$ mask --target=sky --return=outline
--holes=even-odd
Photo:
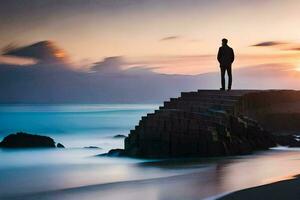
[[[24,1],[20,0],[0,0],[0,49],[10,44],[25,45],[45,40],[52,40],[67,52],[74,66],[80,67],[91,64],[112,56],[121,56],[126,59],[127,67],[135,65],[151,67],[157,72],[171,74],[200,74],[218,70],[218,64],[215,58],[222,38],[228,38],[230,46],[234,48],[237,59],[234,64],[235,68],[254,66],[265,64],[270,64],[288,66],[287,70],[300,70],[300,0],[251,0],[162,0],[41,0]],[[1,56],[0,62],[6,59]]]

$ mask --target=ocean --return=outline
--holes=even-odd
[[[106,150],[113,148],[123,148],[123,139],[115,139],[112,137],[119,134],[123,135],[127,135],[132,128],[136,125],[142,116],[154,111],[160,105],[128,104],[91,104],[89,105],[4,105],[0,106],[0,139],[9,134],[21,131],[36,134],[46,135],[51,137],[56,141],[61,143],[67,147],[72,148],[80,148],[90,146],[97,146]]]
[[[159,160],[124,158],[114,158],[98,156],[113,148],[123,148],[123,138],[113,138],[119,134],[127,135],[132,128],[137,125],[142,116],[157,109],[160,105],[128,104],[95,104],[91,105],[0,105],[0,139],[11,133],[20,131],[50,136],[56,141],[65,145],[66,149],[38,149],[16,150],[0,149],[0,200],[7,200],[19,199],[26,200],[44,199],[55,200],[115,200],[119,199],[126,200],[151,200],[214,199],[219,195],[246,188],[291,178],[293,175],[300,174],[300,150],[296,148],[277,147],[268,151],[257,152],[253,155],[216,158],[206,158]],[[84,148],[89,146],[96,146],[100,148]]]

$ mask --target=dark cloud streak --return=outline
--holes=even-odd
[[[300,51],[300,46],[298,47],[294,47],[286,49],[284,50],[293,51]]]
[[[181,36],[175,35],[172,36],[164,37],[159,40],[162,41],[170,41],[177,40],[181,38]]]
[[[255,47],[267,47],[276,46],[288,44],[286,42],[276,41],[265,41],[263,42],[258,43],[250,46]]]
[[[273,47],[283,51],[300,51],[300,47],[299,43],[288,42],[280,41],[266,41],[258,43],[250,46],[253,47]]]

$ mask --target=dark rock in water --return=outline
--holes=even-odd
[[[277,144],[281,145],[282,146],[289,146],[293,140],[294,139],[292,135],[278,135],[277,137],[276,135],[276,140]]]
[[[83,148],[94,149],[102,149],[100,147],[94,146],[87,146],[89,147],[85,147]]]
[[[298,145],[298,140],[283,139],[278,139],[276,135],[286,132],[300,132],[300,91],[284,90],[268,90],[264,91],[246,90],[235,90],[228,92],[212,90],[200,90],[196,92],[183,92],[179,98],[172,98],[157,110],[142,118],[137,126],[130,133],[125,139],[125,152],[128,156],[139,157],[178,157],[197,156],[201,157],[214,156],[223,156],[247,154],[257,150],[263,150],[275,146],[279,143],[286,143],[291,146]]]
[[[295,135],[278,135],[280,136],[276,136],[276,141],[279,145],[291,147],[300,147],[300,140],[299,136]]]
[[[60,143],[58,143],[57,146],[57,148],[65,148],[65,146]]]
[[[45,136],[36,135],[20,132],[19,133],[13,134],[11,134],[5,137],[0,144],[0,147],[5,148],[56,148],[55,143],[53,139],[49,137]]]
[[[113,157],[119,157],[126,156],[125,150],[123,149],[114,149],[110,150],[108,153],[104,154],[101,155],[103,155]]]
[[[292,139],[290,140],[289,147],[300,147],[300,136],[298,135],[292,135]]]
[[[288,146],[291,147],[300,147],[300,142],[295,140]]]
[[[117,134],[119,135],[115,135],[114,138],[126,138],[126,136],[125,135]]]
[[[293,135],[294,137],[294,139],[290,145],[290,147],[300,147],[300,135]]]

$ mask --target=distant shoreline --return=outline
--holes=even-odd
[[[269,184],[255,187],[246,189],[231,193],[220,198],[217,199],[219,200],[254,200],[252,199],[259,200],[273,199],[282,200],[299,200],[300,198],[300,175],[296,175],[294,179],[285,180]]]

